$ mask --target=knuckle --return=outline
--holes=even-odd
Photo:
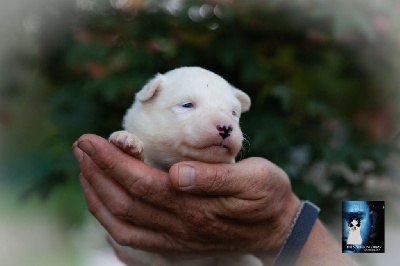
[[[130,246],[131,242],[129,234],[128,234],[122,230],[118,230],[112,233],[111,234],[116,243],[117,243],[122,246]]]
[[[222,169],[218,167],[215,171],[215,174],[211,175],[211,178],[207,179],[208,183],[206,191],[209,192],[217,191],[219,190],[227,185],[227,181],[232,174],[231,170],[229,169],[222,168]]]
[[[268,172],[268,170],[271,166],[272,163],[269,161],[263,158],[259,157],[254,157],[250,159],[253,165],[254,163],[255,168],[257,168],[264,172],[264,173]]]
[[[98,166],[105,172],[108,173],[113,173],[117,170],[118,166],[118,162],[114,160],[114,159],[110,157],[105,157],[103,161],[99,162]]]
[[[129,218],[130,214],[130,206],[128,202],[120,200],[117,200],[112,203],[111,202],[110,210],[113,215],[120,219],[126,220],[125,219]]]
[[[207,213],[204,208],[193,208],[188,212],[186,217],[189,223],[193,225],[194,227],[199,228],[196,230],[201,230],[204,228],[208,228],[214,221],[214,217],[211,213]]]
[[[186,230],[181,230],[177,232],[175,232],[176,239],[181,241],[185,243],[188,242],[190,242],[192,239],[192,234],[191,234]],[[170,242],[172,242],[171,240]]]
[[[124,250],[121,248],[119,249],[114,249],[114,252],[118,259],[125,263],[128,263],[130,259],[130,257],[128,253]]]
[[[268,179],[274,175],[274,165],[270,162],[269,161],[262,158],[252,158],[254,166],[254,168],[258,176],[262,177],[260,180]]]
[[[129,192],[134,195],[141,198],[147,198],[150,194],[152,182],[152,178],[148,177],[144,177],[134,181],[130,187]]]
[[[255,168],[258,171],[255,173],[258,177],[253,180],[253,186],[259,188],[259,193],[264,194],[268,194],[272,193],[277,190],[282,191],[286,189],[291,188],[291,183],[289,178],[285,171],[276,165],[269,161],[265,159],[261,158],[254,158]]]
[[[101,207],[101,203],[97,201],[88,201],[87,204],[88,211],[95,217],[97,217]]]

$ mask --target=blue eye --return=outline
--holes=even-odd
[[[182,107],[187,108],[193,108],[194,107],[193,103],[186,103],[182,105]]]

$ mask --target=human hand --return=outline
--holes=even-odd
[[[83,135],[73,146],[74,153],[78,160],[82,172],[80,178],[88,208],[93,215],[105,228],[118,244],[180,258],[193,258],[233,252],[254,254],[263,260],[272,260],[277,254],[282,246],[300,203],[299,199],[293,194],[288,177],[282,170],[267,160],[259,158],[250,158],[234,164],[208,164],[197,162],[183,162],[173,165],[168,173],[157,170],[124,153],[106,140],[95,135]]]

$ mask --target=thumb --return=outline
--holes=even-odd
[[[217,195],[236,196],[251,193],[251,187],[255,187],[257,183],[261,183],[260,174],[266,174],[267,167],[266,160],[259,158],[249,158],[234,164],[209,164],[195,161],[191,162],[181,162],[176,164],[171,167],[169,173],[172,185],[179,190],[192,193],[206,195]]]

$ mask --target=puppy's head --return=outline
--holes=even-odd
[[[350,219],[348,225],[350,231],[355,231],[360,229],[360,219],[358,218],[353,218],[355,219]]]
[[[149,81],[136,96],[135,102],[124,118],[124,126],[126,130],[137,135],[145,144],[145,158],[153,165],[161,165],[161,168],[168,168],[176,162],[187,160],[194,160],[213,163],[232,163],[242,146],[243,136],[239,126],[239,120],[241,113],[247,111],[250,107],[250,98],[243,92],[231,86],[226,80],[211,72],[198,67],[183,67],[168,72],[163,75],[159,74]]]

